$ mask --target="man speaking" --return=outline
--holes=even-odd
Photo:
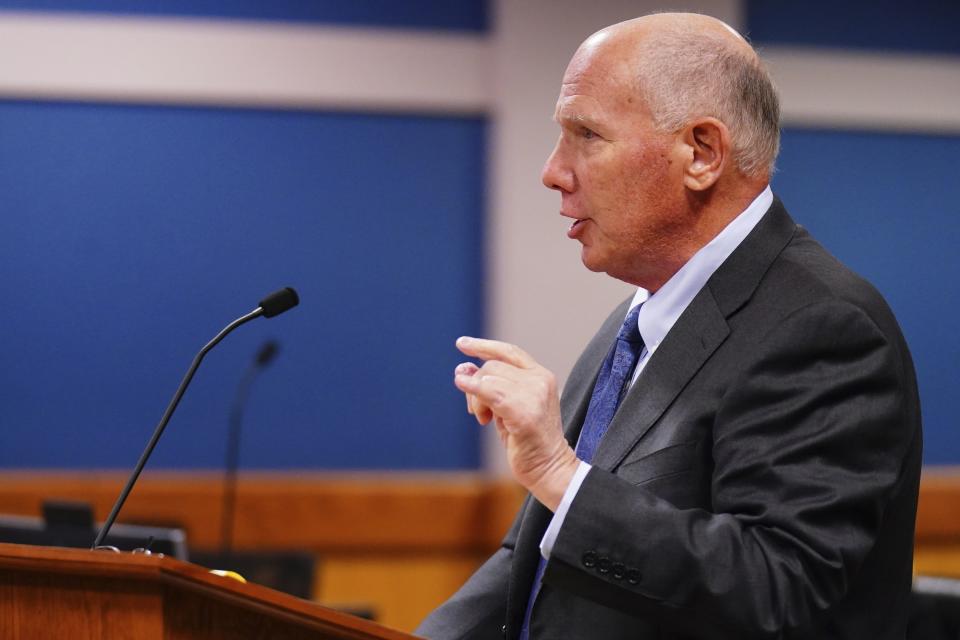
[[[497,428],[513,475],[530,493],[502,546],[452,598],[428,617],[416,632],[435,639],[730,639],[777,638],[881,640],[904,637],[911,576],[913,533],[921,459],[921,428],[914,370],[897,322],[874,288],[841,265],[791,219],[768,185],[779,144],[779,107],[772,83],[753,49],[727,25],[699,14],[658,14],[610,26],[583,42],[566,69],[555,113],[561,136],[543,171],[543,183],[560,194],[560,214],[572,220],[568,235],[581,244],[583,265],[639,287],[635,296],[616,308],[577,361],[561,397],[552,374],[516,345],[462,337],[457,348],[483,363],[458,365],[454,379],[476,418]]]

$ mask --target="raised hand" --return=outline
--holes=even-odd
[[[467,408],[482,425],[493,421],[506,451],[508,463],[515,478],[549,509],[555,510],[578,465],[575,454],[563,437],[559,400],[555,376],[519,347],[503,342],[466,337],[457,340],[457,348],[465,354],[486,361],[480,366],[469,362],[458,365],[455,370],[454,384],[466,394]]]

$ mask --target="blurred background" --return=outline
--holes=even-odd
[[[227,322],[253,308],[268,291],[290,284],[301,293],[301,306],[282,317],[245,326],[209,355],[173,420],[126,512],[139,522],[182,525],[199,548],[215,548],[230,406],[245,371],[265,341],[276,340],[279,354],[252,386],[243,420],[236,534],[239,549],[308,548],[321,558],[315,598],[367,607],[386,623],[406,629],[455,587],[503,533],[518,495],[506,479],[498,446],[471,422],[451,381],[457,335],[483,335],[518,343],[562,377],[627,286],[583,269],[554,194],[541,186],[538,173],[558,134],[551,117],[563,70],[579,42],[601,26],[659,9],[697,10],[721,18],[751,38],[771,67],[783,104],[783,142],[773,187],[793,216],[837,256],[880,288],[901,322],[916,361],[923,404],[933,540],[953,543],[956,512],[950,466],[960,462],[954,386],[960,378],[960,340],[951,320],[958,306],[960,108],[960,3],[941,1],[780,2],[741,0],[677,3],[616,0],[314,0],[0,0],[0,295],[7,306],[1,322],[0,511],[34,514],[45,497],[85,498],[101,520],[195,352]],[[944,567],[946,546],[928,564]]]

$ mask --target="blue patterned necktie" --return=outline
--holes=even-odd
[[[576,448],[576,454],[579,459],[590,463],[604,434],[607,430],[619,405],[629,388],[629,383],[644,345],[638,326],[638,315],[642,305],[638,305],[630,310],[602,366],[595,384],[579,439]],[[529,627],[532,608],[539,591],[546,562],[541,555],[530,594],[520,634],[520,640],[529,640]]]

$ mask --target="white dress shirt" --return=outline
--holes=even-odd
[[[631,382],[635,382],[652,355],[667,335],[679,317],[717,269],[741,243],[769,209],[773,201],[773,193],[768,185],[758,197],[716,236],[702,248],[653,295],[643,288],[638,289],[630,305],[630,309],[642,303],[637,322],[644,343]],[[540,543],[541,554],[545,559],[549,557],[568,510],[592,465],[581,460]]]

